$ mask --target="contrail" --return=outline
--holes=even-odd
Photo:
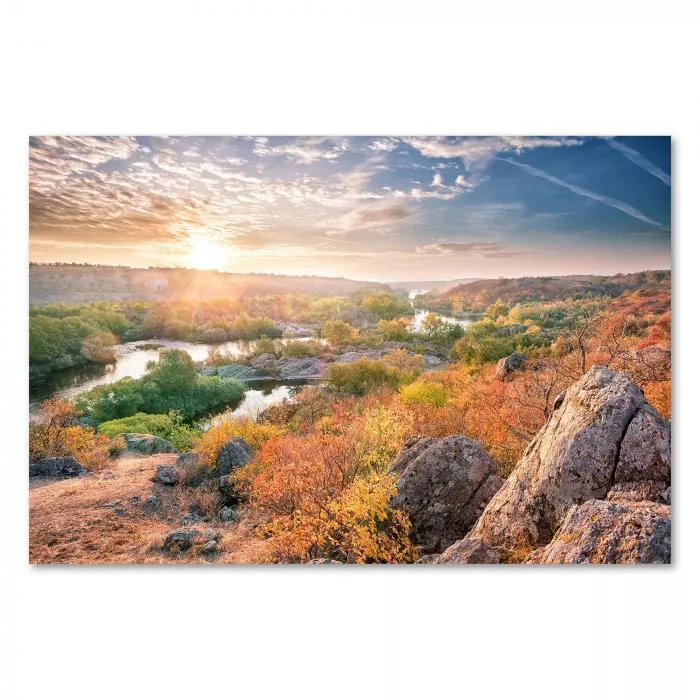
[[[667,185],[671,185],[671,176],[665,172],[651,162],[637,151],[622,143],[617,141],[612,138],[605,138],[606,142],[614,149],[623,154],[626,158],[646,171],[661,180]]]
[[[661,229],[665,231],[670,232],[669,228],[661,223],[648,217],[632,206],[620,201],[565,182],[545,172],[531,166],[520,163],[510,158],[504,158],[496,157],[497,160],[502,160],[518,167],[533,175],[547,180],[553,183],[563,187],[579,195],[590,198],[617,209],[631,216]]]

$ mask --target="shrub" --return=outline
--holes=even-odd
[[[339,345],[347,343],[355,337],[357,332],[349,323],[339,320],[330,320],[325,322],[321,332],[321,336],[329,341],[333,345]]]
[[[324,344],[315,340],[304,341],[294,340],[288,342],[283,345],[281,351],[283,356],[288,357],[300,358],[309,357],[317,357],[326,352],[326,348]]]
[[[196,440],[193,449],[200,457],[205,464],[211,467],[215,465],[218,453],[225,443],[232,437],[241,437],[252,447],[254,451],[258,451],[268,440],[283,435],[285,430],[278,426],[267,423],[257,423],[248,419],[237,419],[230,415],[214,419],[211,426]]]
[[[424,406],[443,407],[447,402],[447,393],[444,387],[440,383],[429,381],[417,381],[402,388],[400,393],[402,401],[406,404],[416,404]]]
[[[105,435],[96,435],[91,429],[73,424],[77,414],[74,407],[68,402],[58,399],[51,399],[44,402],[35,421],[29,423],[29,452],[30,462],[48,457],[65,456],[72,456],[87,470],[96,470],[104,467],[111,453],[118,451],[121,446],[120,441],[112,441]]]
[[[140,413],[127,417],[104,422],[98,426],[98,432],[109,437],[114,437],[122,433],[146,433],[159,436],[171,443],[175,449],[181,452],[191,449],[196,439],[202,435],[201,431],[183,424],[181,416],[175,410],[167,414],[152,414]]]
[[[364,359],[360,359],[354,362],[346,364],[335,363],[329,366],[328,373],[328,381],[330,386],[340,392],[361,396],[373,391],[384,388],[395,390],[399,387],[401,383],[412,378],[394,367],[389,366],[380,361]]]
[[[105,364],[114,362],[116,358],[114,347],[118,340],[113,334],[107,331],[96,331],[83,339],[82,349],[82,353],[85,358],[93,362]]]

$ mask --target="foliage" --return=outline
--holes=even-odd
[[[339,320],[330,320],[325,322],[321,332],[321,337],[325,338],[333,345],[340,345],[348,342],[354,338],[356,334],[356,330],[347,322]]]
[[[409,328],[411,321],[409,318],[397,318],[399,319],[387,320],[381,319],[377,325],[377,331],[383,340],[390,341],[409,342],[412,338],[412,334]]]
[[[388,293],[379,292],[366,295],[362,301],[361,306],[365,309],[376,315],[379,319],[389,320],[404,316],[409,316],[413,315],[413,308],[409,300],[405,298],[400,298]]]
[[[82,354],[86,359],[97,363],[106,364],[114,362],[116,358],[115,352],[113,346],[118,342],[118,338],[108,331],[95,331],[83,340],[82,349]]]
[[[442,385],[436,382],[428,381],[417,381],[402,388],[400,393],[402,401],[406,404],[416,404],[424,406],[443,407],[447,402],[447,393]]]
[[[100,385],[80,395],[75,402],[81,414],[93,417],[102,422],[125,417],[138,413],[163,414],[175,410],[185,419],[191,418],[209,409],[226,404],[233,404],[239,401],[245,392],[245,386],[237,380],[197,376],[191,358],[181,350],[163,351],[158,361],[140,379],[124,378],[112,384]]]
[[[97,470],[105,466],[111,453],[119,450],[121,446],[119,441],[111,441],[106,435],[97,435],[90,429],[74,424],[77,414],[74,407],[69,403],[60,399],[49,399],[42,404],[38,417],[29,424],[29,452],[30,462],[48,457],[73,456],[86,470]]]
[[[337,391],[361,396],[373,391],[385,388],[396,390],[403,383],[407,383],[415,376],[415,372],[403,372],[399,369],[378,360],[370,360],[362,358],[351,363],[343,364],[338,363],[330,365],[327,376],[329,385]]]
[[[112,438],[121,433],[145,433],[159,436],[170,442],[177,451],[182,452],[191,449],[195,441],[201,434],[200,430],[185,425],[177,412],[172,411],[167,414],[154,414],[138,413],[132,416],[104,422],[98,426],[98,432]]]

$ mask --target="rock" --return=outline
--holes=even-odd
[[[113,507],[117,506],[120,502],[120,500],[111,500],[113,501],[109,501],[102,504],[103,507]]]
[[[492,548],[486,544],[480,539],[471,538],[468,536],[454,544],[447,549],[441,554],[431,563],[442,564],[498,564],[500,560],[499,554]]]
[[[496,377],[502,380],[512,373],[522,368],[527,358],[524,354],[516,352],[508,356],[499,360],[496,367]]]
[[[80,426],[89,428],[94,429],[99,425],[99,421],[91,416],[83,416],[76,419],[75,423]]]
[[[121,434],[125,441],[128,449],[141,454],[149,455],[161,453],[172,453],[176,452],[173,446],[167,441],[161,437],[148,434],[128,433]]]
[[[482,539],[493,548],[519,553],[549,544],[572,505],[608,496],[629,500],[664,491],[670,478],[670,426],[645,400],[641,390],[625,375],[597,365],[555,400],[555,408],[547,423],[530,444],[515,469],[485,509],[469,536]]]
[[[544,547],[535,551],[526,559],[524,563],[559,564],[575,564],[580,563],[603,564],[617,563],[624,564],[650,563],[665,564],[671,563],[671,510],[669,505],[647,502],[614,503],[602,500],[590,500],[582,504],[572,507],[552,541]]]
[[[217,532],[212,529],[207,529],[202,532],[202,538],[206,541],[214,540],[214,541],[218,542],[222,537],[221,533]]]
[[[232,480],[230,475],[220,477],[218,487],[218,489],[224,505],[233,505],[242,500],[242,494],[237,492],[235,482]]]
[[[434,554],[426,555],[419,558],[415,563],[420,565],[427,564],[434,564],[440,556],[439,552]]]
[[[282,358],[278,363],[280,373],[279,375],[281,379],[306,379],[319,378],[324,377],[326,366],[319,358],[312,357],[310,358]]]
[[[192,543],[189,531],[184,531],[180,530],[178,531],[174,531],[168,534],[165,539],[163,545],[163,549],[169,553],[173,553],[173,551],[177,551],[184,552],[192,546]]]
[[[209,556],[213,555],[217,553],[218,547],[216,540],[210,540],[205,542],[200,551],[201,555]]]
[[[374,349],[369,349],[365,350],[356,350],[343,353],[337,358],[336,362],[343,364],[351,363],[361,359],[367,359],[374,360],[379,358],[384,354],[382,350]]]
[[[438,357],[433,355],[422,355],[423,361],[426,367],[434,367],[442,364],[442,360]]]
[[[257,356],[250,360],[250,366],[256,369],[263,368],[275,362],[276,358],[274,354],[270,353],[264,353]]]
[[[178,483],[179,479],[177,472],[174,467],[167,465],[162,465],[157,468],[153,481],[161,484],[170,486]]]
[[[327,558],[318,558],[307,561],[307,565],[329,565],[342,564],[342,562],[333,559]]]
[[[219,510],[218,517],[220,521],[225,522],[234,522],[238,520],[238,514],[235,509],[228,506],[224,506]]]
[[[244,382],[261,378],[257,370],[247,365],[244,365],[235,363],[223,366],[217,368],[217,373],[220,378],[234,378]]]
[[[217,376],[218,374],[218,368],[214,367],[204,367],[198,372],[203,376]]]
[[[50,457],[38,460],[29,465],[29,477],[37,477],[68,478],[82,476],[88,472],[73,456],[63,456],[61,457]]]
[[[219,451],[217,456],[216,463],[217,472],[219,476],[230,474],[233,470],[241,467],[250,462],[253,458],[253,450],[246,441],[239,437],[232,437],[225,443]]]
[[[120,508],[115,508],[115,510],[114,511],[117,516],[123,516],[125,515],[125,511],[124,508],[118,507]]]
[[[453,436],[439,440],[434,438],[423,438],[403,450],[391,470],[400,473],[397,483],[397,493],[391,501],[391,507],[405,510],[413,526],[413,537],[424,553],[440,552],[466,534],[477,519],[488,502],[503,484],[503,480],[496,474],[495,464],[479,443],[467,437]]]
[[[152,495],[145,499],[143,504],[145,508],[150,510],[156,508],[160,505],[160,501],[156,496]]]
[[[133,496],[128,499],[131,504],[134,505],[138,504],[140,501],[140,496],[136,495],[137,496]]]
[[[189,513],[181,518],[179,523],[182,525],[190,525],[195,524],[202,521],[202,517],[196,514]]]

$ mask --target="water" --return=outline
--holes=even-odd
[[[415,314],[410,327],[411,331],[416,332],[422,331],[427,315],[432,312],[425,309],[420,309],[416,308],[414,303]],[[439,314],[435,314],[443,321],[453,324],[459,324],[465,328],[475,322],[476,318],[457,318],[453,316]],[[417,295],[425,293],[430,290],[420,289],[414,289],[409,294],[409,299],[413,305],[414,300]]]
[[[186,351],[194,361],[205,360],[210,350],[237,355],[253,352],[258,341],[233,341],[212,344],[163,339],[149,339],[116,346],[117,356],[115,363],[103,366],[99,365],[87,365],[55,372],[45,379],[30,386],[30,414],[35,413],[42,401],[52,397],[59,397],[69,400],[74,399],[77,395],[100,385],[114,382],[125,377],[140,378],[145,373],[148,362],[157,360],[161,349],[179,348]],[[249,389],[234,413],[240,416],[251,416],[262,411],[266,406],[290,396],[300,382],[256,382],[253,388]],[[138,346],[156,344],[164,347],[156,349],[142,349]],[[310,338],[298,338],[294,340],[306,341]]]

